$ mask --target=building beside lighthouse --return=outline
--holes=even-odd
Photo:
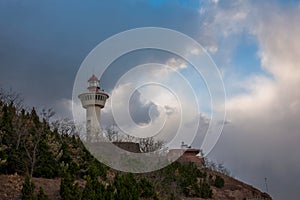
[[[92,75],[88,80],[88,85],[87,90],[86,92],[79,95],[78,97],[81,101],[81,103],[84,109],[86,109],[86,141],[89,142],[94,142],[103,141],[103,136],[100,122],[101,118],[101,109],[104,108],[106,101],[109,97],[109,95],[102,90],[100,88],[99,83],[99,79],[94,75]]]

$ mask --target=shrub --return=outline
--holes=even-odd
[[[25,178],[25,180],[23,184],[22,191],[22,200],[34,200],[34,189],[35,187],[33,182],[31,181],[29,176],[27,175]]]
[[[212,196],[212,191],[209,184],[207,182],[203,182],[203,184],[202,182],[200,188],[200,193],[202,198],[211,198]]]
[[[158,198],[156,192],[155,192],[153,184],[147,179],[144,177],[142,177],[139,182],[139,186],[141,190],[141,192],[140,197],[145,198],[151,198],[156,199]]]
[[[49,198],[44,192],[42,187],[40,187],[39,190],[39,192],[37,196],[37,200],[49,200]]]
[[[123,199],[134,200],[138,200],[140,195],[140,189],[135,178],[134,178],[133,174],[129,173],[126,174],[122,176],[118,175],[117,175],[114,180],[114,185],[116,189],[115,198],[116,199]]]
[[[222,188],[224,186],[225,182],[223,178],[217,175],[214,181],[213,185],[218,188]]]
[[[79,185],[74,183],[74,179],[69,173],[65,173],[63,176],[63,178],[61,180],[60,190],[60,194],[62,198],[62,199],[69,200],[75,200],[80,199],[80,194],[78,186]]]
[[[87,177],[87,182],[83,191],[82,196],[82,200],[104,200],[105,198],[105,188],[103,184],[99,182],[97,177],[90,178],[92,177],[88,176]]]

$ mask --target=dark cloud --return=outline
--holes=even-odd
[[[85,56],[99,43],[112,35],[131,28],[146,26],[159,26],[172,28],[185,32],[189,32],[197,22],[197,11],[193,11],[187,6],[181,8],[176,4],[164,4],[158,7],[149,6],[148,1],[93,1],[85,2],[77,0],[68,1],[0,1],[0,8],[0,77],[1,75],[0,83],[2,87],[11,87],[15,90],[22,93],[25,99],[25,103],[30,106],[45,107],[56,107],[57,100],[64,99],[71,99],[71,93],[75,76],[78,69]],[[108,91],[111,87],[111,78],[116,74],[120,74],[121,69],[116,68],[109,76],[102,81],[103,87]]]
[[[150,110],[151,108],[151,113],[152,115],[153,116],[150,116],[155,118],[159,116],[159,112],[157,107],[154,103],[150,101],[146,102],[141,99],[142,98],[141,94],[137,91],[135,91],[131,97],[130,99],[129,106],[129,111],[133,121],[139,125],[148,124],[151,120],[149,113],[150,115]]]

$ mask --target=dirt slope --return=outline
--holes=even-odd
[[[264,193],[253,187],[240,181],[213,171],[207,171],[209,175],[215,176],[218,175],[225,179],[225,183],[224,187],[220,189],[212,186],[213,194],[213,198],[211,199],[218,200],[242,200],[246,199],[257,200],[267,200],[272,199],[268,194]],[[0,200],[17,200],[21,199],[21,194],[22,186],[24,179],[23,177],[16,174],[12,175],[0,175]],[[33,178],[33,181],[35,185],[35,190],[37,194],[39,187],[42,187],[45,193],[53,200],[60,199],[59,193],[60,183],[60,179]],[[184,200],[201,200],[201,198],[181,198]]]
[[[226,199],[231,200],[242,200],[246,199],[253,200],[269,200],[273,199],[269,195],[265,193],[260,191],[252,186],[249,185],[242,182],[231,177],[226,176],[217,172],[212,171],[208,171],[208,175],[209,174],[213,176],[218,175],[222,177],[225,181],[225,183],[224,187],[220,189],[215,187],[212,187],[213,191],[213,197],[212,199],[218,200],[222,200]]]

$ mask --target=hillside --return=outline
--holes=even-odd
[[[50,122],[50,117],[54,114],[51,110],[43,111],[39,116],[35,109],[25,110],[17,100],[8,95],[0,95],[0,199],[36,199],[40,200],[53,199],[79,199],[83,200],[102,199],[130,199],[134,200],[141,199],[236,199],[271,199],[271,197],[250,186],[225,175],[205,168],[198,168],[193,163],[185,164],[175,162],[160,170],[154,172],[142,174],[133,174],[116,171],[104,165],[95,159],[87,150],[82,143],[71,121],[63,120]]]
[[[251,199],[267,199],[265,200],[273,199],[265,193],[263,193],[251,186],[232,178],[218,173],[218,175],[222,176],[225,180],[225,184],[223,188],[212,187],[213,195],[211,199],[218,200],[224,200],[228,199],[232,200]],[[0,189],[0,199],[21,199],[22,195],[21,191],[24,178],[19,175],[15,174],[13,175],[0,175],[0,185],[2,186]],[[61,199],[59,192],[60,186],[60,179],[33,178],[33,181],[36,187],[35,193],[38,193],[38,188],[40,187],[44,188],[45,195],[48,195],[50,199]],[[199,200],[204,198],[193,198],[181,197],[181,199],[189,200]],[[77,180],[82,185],[86,184],[86,180]],[[210,171],[209,174],[215,175],[217,172]]]

